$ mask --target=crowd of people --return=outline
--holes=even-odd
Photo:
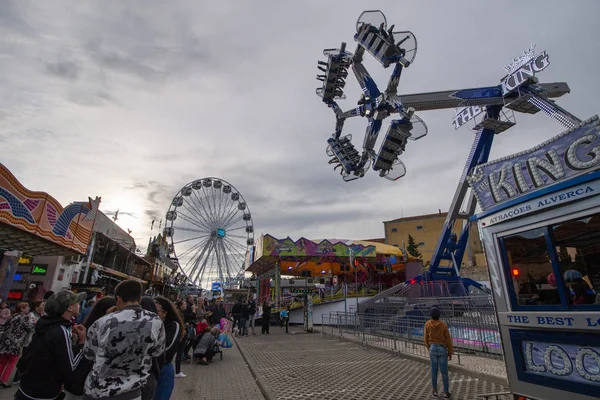
[[[240,297],[228,312],[220,298],[209,299],[190,295],[174,302],[164,297],[148,292],[144,295],[142,285],[134,280],[125,280],[117,286],[113,296],[98,297],[66,290],[46,293],[43,301],[20,302],[12,313],[6,302],[0,303],[0,388],[7,388],[15,384],[19,386],[14,398],[18,400],[43,399],[65,399],[168,400],[173,392],[176,378],[186,378],[181,368],[182,364],[194,360],[201,364],[210,364],[214,356],[232,345],[228,333],[243,337],[255,334],[257,304],[252,297]],[[262,307],[262,334],[270,334],[271,307],[266,301]],[[281,328],[288,332],[289,307],[280,312]]]
[[[165,400],[170,398],[175,386],[175,377],[186,377],[181,370],[181,363],[195,358],[200,364],[209,364],[222,347],[231,347],[232,343],[227,336],[232,328],[226,310],[220,299],[195,299],[191,296],[175,302],[161,296],[144,296],[141,284],[134,280],[125,280],[116,287],[114,295],[91,299],[84,293],[77,294],[67,290],[46,294],[44,301],[18,303],[12,313],[5,302],[0,304],[0,386],[6,388],[15,384],[19,385],[14,398],[18,400],[43,399],[68,399]],[[243,318],[256,312],[254,301],[249,300],[237,321],[239,328]]]

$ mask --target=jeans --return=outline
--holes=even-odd
[[[171,396],[174,389],[175,374],[174,369],[172,362],[165,365],[161,368],[161,372],[158,380],[155,393],[154,400],[169,400]]]
[[[438,369],[441,371],[443,384],[444,392],[449,392],[448,364],[448,354],[447,349],[445,346],[438,344],[431,344],[430,347],[431,376],[432,380],[432,387],[437,393]]]
[[[255,314],[251,314],[249,318],[249,326],[251,329],[253,335],[256,332],[254,331],[255,325]]]
[[[248,335],[248,331],[247,324],[248,320],[243,318],[239,321],[240,327],[240,334],[241,336]]]

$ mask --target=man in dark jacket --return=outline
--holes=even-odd
[[[255,328],[256,301],[252,298],[251,297],[248,302],[249,316],[249,326],[251,329],[253,335],[255,335],[254,326]]]
[[[183,313],[185,323],[192,323],[195,321],[196,317],[195,306],[194,302],[193,297],[192,295],[188,295],[186,298],[186,307]]]
[[[53,294],[46,302],[45,309],[46,316],[41,317],[35,325],[35,333],[30,345],[17,366],[21,374],[21,382],[18,390],[15,394],[15,399],[49,399],[62,398],[62,388],[76,395],[83,395],[83,384],[93,362],[84,359],[82,350],[85,340],[85,328],[80,325],[73,325],[70,320],[78,315],[80,311],[79,303],[87,297],[85,293],[76,294],[68,290],[64,290]]]
[[[237,327],[241,335],[241,326],[240,322],[242,317],[243,310],[243,306],[241,298],[238,299],[238,300],[233,306],[231,310],[233,321],[232,331],[235,332],[235,328]]]
[[[226,311],[222,303],[220,298],[217,298],[215,302],[214,306],[211,307],[210,311],[212,312],[211,319],[210,320],[211,324],[216,325],[220,324],[221,319],[226,317]]]

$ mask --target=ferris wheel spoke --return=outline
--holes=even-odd
[[[202,200],[199,196],[196,191],[192,191],[191,201],[196,205],[198,212],[206,222],[208,226],[212,229],[214,229],[215,221],[211,219],[211,214],[207,209]]]
[[[200,280],[200,284],[204,283],[203,282],[203,278],[206,271],[206,265],[208,261],[211,257],[212,251],[214,248],[214,241],[211,241],[207,256],[204,259],[201,267]]]
[[[197,204],[193,201],[195,200],[189,196],[188,198],[184,200],[190,207],[190,211],[194,211],[193,212],[197,217],[197,222],[203,225],[206,229],[210,231],[211,230],[211,226],[210,222],[206,219],[204,214]]]
[[[202,189],[201,189],[204,194],[204,199],[210,215],[212,221],[216,224],[216,222],[215,217],[214,219],[215,214],[211,206],[210,201],[210,193],[208,193],[208,189],[206,189],[203,185]]]
[[[220,203],[219,201],[220,206],[218,211],[218,215],[217,215],[219,223],[221,223],[222,222],[224,218],[225,212],[231,204],[231,196],[225,193],[221,192],[220,195]]]
[[[239,203],[239,199],[237,200],[233,200],[230,195],[230,204],[229,202],[228,207],[223,213],[223,220],[226,221],[231,215],[237,213],[235,212],[239,211],[238,207]]]
[[[226,260],[227,269],[230,279],[231,277],[232,271],[234,272],[237,277],[237,275],[239,271],[239,269],[235,267],[236,265],[235,257],[233,256],[231,247],[224,241],[222,243],[223,248],[223,252],[225,256]]]
[[[243,214],[242,214],[235,219],[226,223],[224,227],[226,230],[229,227],[234,225],[238,223],[238,222],[243,220]]]
[[[230,279],[232,278],[231,273],[229,258],[223,241],[220,242],[220,248],[221,246],[224,262],[225,266],[225,270],[228,278]]]
[[[211,192],[211,196],[210,196],[213,202],[213,209],[216,220],[218,217],[218,213],[217,194],[216,189],[213,188]]]
[[[193,240],[199,239],[210,236],[208,235],[203,235],[201,236],[193,237],[191,238],[179,241],[174,241],[173,244],[179,244],[187,242]]]
[[[232,270],[235,275],[237,276],[243,269],[243,265],[245,257],[238,251],[232,248],[231,247],[231,246],[227,244],[229,252],[228,250],[227,255],[230,263],[233,268]]]
[[[185,275],[189,275],[189,277],[193,282],[193,276],[194,276],[193,272],[197,267],[198,262],[199,258],[198,257],[198,253],[203,250],[201,249],[203,248],[199,247],[192,257],[191,256],[182,268],[182,270],[187,274]],[[191,272],[187,272],[189,271],[189,267],[191,267]]]
[[[210,226],[213,230],[215,224],[211,217],[211,213],[207,209],[204,203],[201,198],[198,194],[198,191],[193,191],[192,193],[191,200],[197,207],[199,213],[206,222],[208,226]]]
[[[179,259],[183,259],[186,257],[196,249],[204,245],[204,243],[211,239],[209,238],[207,238],[190,247],[181,253],[180,255],[176,254],[177,258]]]
[[[242,225],[244,226],[241,226],[233,228],[229,228],[228,227],[227,232],[232,232],[238,230],[247,228],[246,227],[246,225]]]
[[[197,271],[201,261],[209,248],[213,240],[209,239],[203,244],[202,249],[198,251],[193,259],[195,258],[194,266],[193,267],[190,272],[190,276],[195,278],[193,280],[197,280],[198,276]],[[198,252],[200,252],[199,256]]]
[[[241,249],[243,249],[244,254],[247,249],[247,246],[245,246],[233,240],[227,238],[227,237],[223,238],[230,244],[234,246],[234,248]]]
[[[178,232],[179,231],[182,231],[198,233],[203,233],[208,234],[209,232],[205,230],[194,229],[190,228],[182,227],[177,227]]]
[[[219,278],[222,284],[224,283],[222,259],[223,258],[223,254],[219,255],[217,252],[217,261],[219,272]]]
[[[228,232],[228,236],[230,237],[239,238],[237,239],[242,239],[246,240],[247,238],[247,236],[245,236],[230,234]],[[230,229],[229,232],[231,231]]]
[[[205,229],[209,231],[211,230],[208,227],[196,220],[192,217],[187,215],[180,211],[177,212],[178,217],[180,217],[184,220],[193,225],[201,229]]]
[[[243,212],[240,213],[240,210],[236,207],[228,216],[224,222],[223,226],[224,225],[226,227],[230,226],[233,224],[231,222],[236,220],[234,219],[239,218],[240,220],[243,216]]]

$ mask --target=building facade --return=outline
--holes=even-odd
[[[424,264],[430,262],[435,249],[447,215],[447,213],[439,211],[438,213],[400,218],[388,221],[384,221],[385,243],[399,248],[408,247],[409,239],[409,234],[413,237],[420,253],[421,253]],[[469,239],[463,262],[463,266],[485,266],[485,259],[480,238],[478,229],[476,223],[470,223],[470,228]],[[460,220],[454,225],[453,232],[459,236],[463,226]]]

